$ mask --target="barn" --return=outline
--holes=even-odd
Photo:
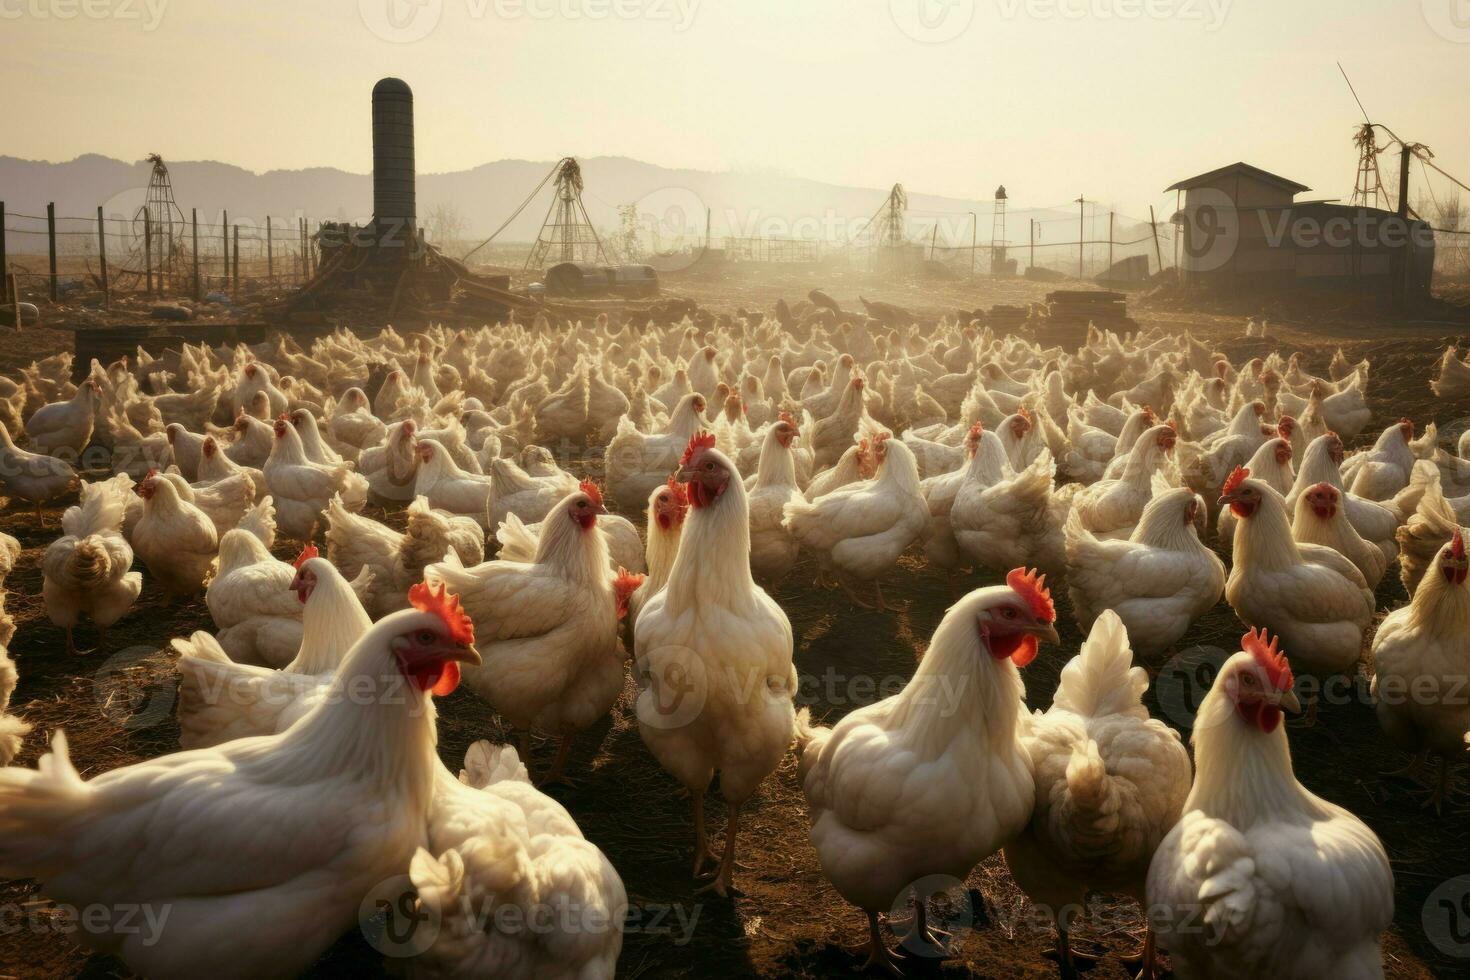
[[[1327,289],[1356,293],[1371,301],[1411,305],[1429,296],[1434,258],[1434,236],[1429,224],[1392,211],[1329,201],[1295,201],[1311,188],[1242,161],[1179,181],[1165,189],[1179,194],[1179,206],[1172,220],[1179,229],[1177,262],[1183,286],[1227,294]]]

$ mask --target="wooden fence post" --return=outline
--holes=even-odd
[[[154,295],[154,286],[152,256],[152,240],[151,217],[150,212],[145,208],[143,212],[145,226],[144,231],[146,294],[150,296]]]
[[[1154,208],[1150,204],[1150,224],[1160,273],[1164,268],[1158,234],[1157,224],[1155,217]]]
[[[110,309],[110,285],[105,238],[105,223],[104,210],[102,206],[98,206],[97,211],[99,255],[101,285],[104,296],[104,309]]]
[[[233,243],[232,260],[233,262],[231,274],[232,284],[232,295],[238,297],[239,285],[239,228],[238,223],[233,227]]]
[[[193,286],[193,297],[197,302],[201,297],[201,284],[197,212],[197,208],[191,208],[192,248]]]
[[[228,213],[226,209],[222,214],[222,222],[221,235],[223,252],[222,271],[222,288],[228,287],[230,266],[229,231]]]
[[[9,288],[8,263],[6,249],[5,220],[5,203],[0,200],[0,295],[0,300],[10,299],[8,292]],[[10,301],[18,302],[18,295]]]
[[[55,206],[53,201],[47,205],[48,246],[49,258],[49,294],[51,302],[55,303],[58,298],[57,253],[55,218]]]
[[[269,215],[267,217],[267,234],[266,239],[267,249],[267,282],[273,285],[274,278],[273,269],[272,221]]]

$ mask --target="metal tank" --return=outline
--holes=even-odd
[[[380,80],[374,87],[372,97],[373,169],[374,217],[380,242],[386,239],[412,239],[416,222],[413,105],[412,90],[402,79],[391,77]]]

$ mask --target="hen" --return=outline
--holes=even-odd
[[[1155,660],[1186,634],[1190,624],[1214,607],[1224,592],[1227,571],[1220,558],[1200,541],[1196,522],[1203,509],[1201,500],[1187,488],[1173,488],[1151,499],[1132,535],[1127,540],[1099,540],[1083,527],[1074,513],[1065,526],[1069,594],[1079,626],[1089,630],[1099,615],[1111,609],[1122,621],[1139,657],[1147,661]]]
[[[1068,939],[1067,910],[1082,908],[1090,891],[1127,895],[1143,905],[1149,864],[1161,841],[1178,820],[1191,785],[1191,762],[1177,732],[1151,717],[1141,701],[1150,681],[1144,668],[1131,666],[1131,653],[1122,619],[1106,610],[1095,621],[1079,653],[1064,667],[1051,708],[1033,717],[1022,739],[1034,765],[1036,806],[1025,832],[1004,849],[1006,861],[1020,887],[1055,919],[1063,976],[1076,976]],[[1145,938],[1143,976],[1153,974],[1153,935]]]
[[[145,477],[135,490],[144,502],[142,515],[132,532],[132,545],[137,556],[169,595],[182,598],[200,594],[204,589],[204,581],[213,563],[218,542],[216,530],[208,515],[181,497],[174,483],[156,474]]]
[[[177,664],[181,679],[179,701],[180,744],[184,749],[200,748],[242,737],[273,734],[285,730],[324,698],[347,651],[372,625],[353,588],[331,564],[308,549],[306,560],[297,568],[289,585],[292,601],[302,604],[301,642],[293,659],[281,670],[234,662],[211,634],[197,631],[189,640],[175,639],[172,645],[180,655]]]
[[[491,561],[467,569],[452,561],[428,566],[426,580],[445,583],[461,597],[471,619],[488,624],[480,630],[485,667],[466,671],[465,682],[521,734],[522,754],[528,757],[530,731],[545,731],[561,740],[547,780],[559,778],[575,735],[607,715],[623,686],[625,656],[619,643],[616,606],[608,562],[606,537],[597,527],[597,516],[605,512],[599,490],[589,483],[560,502],[547,516],[534,562]]]
[[[1252,479],[1248,471],[1237,467],[1223,487],[1219,503],[1229,505],[1239,520],[1234,534],[1233,563],[1226,586],[1226,599],[1245,625],[1276,631],[1280,639],[1296,645],[1286,648],[1306,672],[1320,678],[1352,671],[1361,655],[1365,632],[1373,617],[1374,597],[1356,566],[1334,549],[1314,544],[1298,544],[1293,540],[1284,499],[1264,482]]]
[[[42,503],[76,490],[81,483],[71,463],[52,456],[29,452],[14,445],[8,429],[0,423],[0,486],[11,496],[34,504],[37,523],[43,524],[40,508]]]
[[[458,779],[440,769],[427,830],[427,849],[418,850],[408,870],[420,902],[441,924],[431,945],[408,962],[410,976],[492,976],[509,980],[611,980],[622,944],[628,897],[619,875],[599,849],[587,841],[566,808],[534,788],[514,749],[481,741],[470,746]],[[556,910],[555,918],[540,919],[541,910]],[[481,911],[494,907],[494,916]]]
[[[1380,936],[1393,918],[1393,878],[1387,855],[1375,834],[1350,812],[1311,793],[1295,777],[1281,710],[1299,708],[1287,659],[1263,633],[1250,632],[1242,640],[1242,650],[1225,661],[1200,705],[1193,728],[1196,775],[1181,818],[1157,849],[1149,869],[1146,892],[1151,924],[1180,979],[1274,977],[1284,980],[1382,977]]]
[[[920,491],[917,467],[911,451],[903,442],[880,435],[875,441],[873,451],[878,461],[878,471],[872,480],[847,485],[813,501],[796,498],[784,505],[785,526],[800,545],[816,553],[825,566],[835,568],[845,591],[857,602],[842,575],[873,581],[879,609],[886,607],[878,577],[894,568],[899,557],[923,535],[928,523],[929,509]]]
[[[751,548],[750,561],[753,574],[762,579],[773,582],[782,579],[791,569],[797,557],[797,545],[791,534],[783,525],[785,509],[789,503],[805,501],[797,485],[796,462],[792,446],[800,433],[790,416],[783,416],[768,429],[762,444],[759,464],[749,495]]]
[[[1007,577],[1008,585],[976,589],[946,612],[911,680],[899,694],[851,712],[832,728],[810,726],[806,708],[797,721],[798,777],[810,809],[811,838],[824,874],[843,898],[866,913],[869,925],[868,963],[898,971],[880,932],[878,917],[910,897],[915,907],[914,942],[938,945],[926,929],[924,896],[910,893],[914,882],[934,874],[963,881],[975,866],[1021,833],[1033,811],[1035,788],[1030,756],[1022,741],[1025,688],[1017,668],[1035,659],[1041,639],[1057,643],[1054,607],[1042,581],[1016,568]]]
[[[372,581],[362,598],[369,613],[379,617],[406,607],[408,587],[422,579],[425,566],[445,560],[451,550],[465,567],[484,561],[484,537],[476,520],[435,512],[421,496],[407,508],[407,532],[399,533],[374,520],[349,512],[337,496],[329,502],[326,538],[328,559],[345,575],[355,578],[365,569],[372,573]]]
[[[152,977],[292,975],[305,971],[342,933],[355,926],[362,903],[381,882],[403,872],[423,838],[436,772],[434,714],[427,695],[452,691],[462,663],[477,664],[472,628],[453,602],[422,588],[412,610],[393,614],[366,632],[348,654],[327,698],[284,732],[151,759],[83,781],[73,766],[60,731],[37,769],[0,769],[0,875],[36,878],[47,897],[76,906],[168,908],[167,928],[153,935],[116,916],[108,928],[79,933],[90,945],[121,958],[134,973]]]
[[[353,511],[360,510],[365,503],[368,487],[367,481],[345,464],[328,465],[312,463],[306,457],[299,432],[284,417],[274,423],[274,438],[269,457],[262,466],[266,483],[275,503],[279,530],[288,537],[305,542],[311,540],[323,519],[327,505],[334,495],[341,495],[344,506]]]
[[[1372,686],[1379,724],[1398,747],[1416,753],[1414,771],[1433,753],[1439,756],[1439,777],[1431,802],[1438,810],[1452,789],[1450,761],[1460,759],[1465,751],[1464,736],[1470,729],[1470,702],[1464,695],[1465,678],[1470,669],[1470,637],[1466,636],[1465,623],[1470,620],[1470,561],[1466,555],[1464,530],[1456,526],[1449,543],[1440,550],[1429,573],[1423,575],[1408,604],[1388,615],[1380,624],[1372,645],[1374,676]]]
[[[88,616],[98,629],[98,649],[105,647],[105,631],[129,610],[142,589],[142,573],[131,571],[133,550],[121,532],[125,511],[127,490],[114,481],[83,485],[81,504],[68,508],[61,519],[65,535],[48,546],[42,561],[43,597],[49,619],[65,631],[67,651],[75,654],[73,631],[82,616]]]

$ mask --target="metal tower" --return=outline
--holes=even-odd
[[[1375,125],[1366,121],[1359,128],[1354,138],[1359,154],[1354,189],[1350,201],[1351,205],[1378,208],[1381,200],[1386,205],[1389,197],[1382,183],[1377,161],[1378,151],[1376,144]]]
[[[896,183],[892,188],[886,202],[880,209],[873,223],[873,245],[879,248],[898,248],[905,243],[905,226],[907,202],[907,195],[901,184]]]
[[[574,158],[566,157],[557,166],[553,199],[542,228],[522,271],[541,270],[549,254],[554,253],[558,262],[595,261],[608,262],[601,242],[587,215],[581,197],[584,186],[579,164]]]
[[[1006,212],[1007,192],[1002,184],[996,190],[994,200],[991,251],[991,275],[1001,275],[1006,269]]]
[[[160,283],[174,281],[186,275],[186,221],[175,200],[169,172],[161,156],[155,153],[146,158],[153,165],[144,203],[134,215],[132,232],[135,239],[132,250],[152,263],[151,269],[158,274]]]

